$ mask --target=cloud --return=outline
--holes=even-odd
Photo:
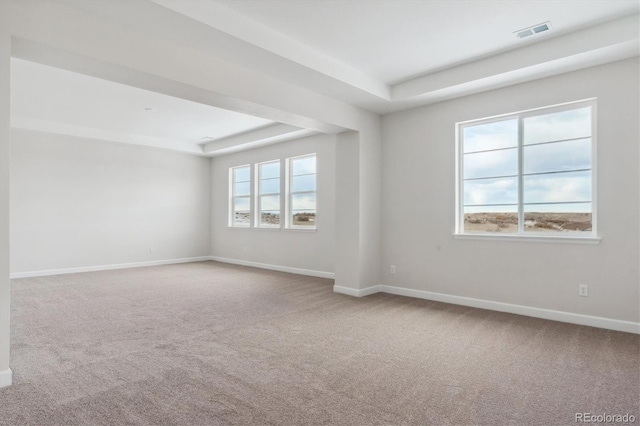
[[[249,197],[244,197],[242,198],[235,198],[234,201],[234,211],[239,212],[247,212],[249,211],[250,201]]]
[[[556,171],[565,171],[585,169],[591,169],[591,138],[572,141],[561,142],[530,146],[525,146],[523,154],[523,170],[525,174],[530,173],[536,173]]]
[[[243,167],[238,167],[234,168],[234,181],[237,182],[245,182],[250,180],[250,168],[249,166],[245,166]]]
[[[249,195],[250,193],[250,182],[241,182],[239,183],[235,183],[234,186],[234,195],[237,196],[242,196]]]
[[[463,159],[464,165],[464,175],[465,179],[489,177],[496,177],[513,175],[517,175],[518,171],[518,152],[517,148],[503,150],[465,154]]]
[[[545,175],[524,176],[524,203],[578,202],[583,201],[591,201],[591,171],[586,172],[576,172]]]
[[[558,112],[531,117],[523,119],[524,135],[524,145],[529,144],[567,139],[589,137],[591,136],[591,107],[586,107],[572,110]]]
[[[310,174],[316,173],[316,159],[315,155],[306,157],[292,159],[292,169],[293,175]]]
[[[590,211],[592,187],[590,170],[592,166],[591,115],[590,107],[552,113],[523,119],[524,133],[523,162],[523,200],[526,211],[565,211],[569,212]],[[517,146],[517,119],[510,119],[463,128],[464,146],[463,164],[465,212],[515,211],[518,200],[518,179],[506,176],[518,175],[518,149],[513,147]],[[502,204],[497,206],[472,207],[480,204]],[[526,206],[527,203],[562,203]],[[584,139],[559,142],[555,141],[580,137]],[[567,204],[579,201],[583,204]],[[589,170],[580,172],[574,170]]]
[[[280,178],[269,178],[267,179],[261,179],[260,184],[260,194],[275,194],[280,192]]]
[[[302,191],[316,191],[316,174],[311,174],[311,175],[293,176],[292,181],[292,185],[291,190],[295,192]]]
[[[260,207],[262,211],[276,211],[280,210],[280,195],[268,195],[260,197],[261,203]]]
[[[517,178],[511,178],[487,179],[467,181],[464,184],[464,201],[465,205],[494,204],[517,204],[518,191],[517,188]]]
[[[510,147],[516,147],[518,143],[518,123],[517,119],[510,119],[506,120],[466,127],[463,130],[463,142],[464,140],[463,152],[465,153]]]
[[[316,194],[293,194],[291,197],[291,209],[295,214],[295,212],[310,211],[315,211],[316,207]]]
[[[260,164],[260,178],[262,179],[279,178],[280,176],[280,160]]]

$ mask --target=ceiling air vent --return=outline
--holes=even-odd
[[[545,32],[551,29],[551,26],[549,22],[539,24],[514,32],[515,36],[520,39],[537,34]]]

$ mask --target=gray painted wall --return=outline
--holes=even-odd
[[[210,159],[183,154],[99,141],[14,129],[12,133],[11,232],[11,272],[35,271],[185,258],[209,255],[210,173]]]
[[[639,75],[638,58],[627,60],[389,115],[383,118],[383,262],[385,270],[383,284],[407,288],[636,322],[640,319],[639,306],[639,226],[637,218],[639,207]],[[597,164],[598,230],[602,239],[600,245],[466,240],[454,239],[455,179],[455,122],[463,121],[583,99],[598,97]],[[589,284],[589,297],[578,297],[578,284]],[[398,267],[395,275],[388,273],[391,263]]]
[[[212,158],[211,255],[223,258],[325,272],[334,272],[335,254],[335,218],[336,166],[335,156],[336,146],[335,137],[330,135],[318,135],[219,157]],[[317,218],[318,224],[317,231],[276,229],[248,229],[228,227],[228,179],[230,167],[298,156],[315,152],[317,156]]]

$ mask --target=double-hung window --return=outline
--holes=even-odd
[[[249,165],[230,168],[230,212],[229,225],[233,227],[250,227],[251,214],[251,169]]]
[[[256,194],[256,212],[257,210],[256,223],[256,227],[273,228],[280,228],[280,207],[281,203],[280,190],[280,169],[281,171],[280,159],[273,161],[256,164],[257,183]]]
[[[595,99],[506,115],[501,117],[457,123],[458,185],[456,232],[460,234],[478,233],[483,234],[509,233],[515,234],[595,237]]]
[[[301,156],[287,159],[288,190],[287,205],[287,228],[303,228],[312,229],[316,227],[316,154]]]

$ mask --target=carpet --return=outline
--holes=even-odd
[[[477,425],[575,425],[576,413],[633,415],[640,424],[640,339],[637,335],[386,294],[357,298],[333,293],[331,280],[212,262],[194,263],[12,280],[12,367],[15,385],[0,390],[0,425]]]

